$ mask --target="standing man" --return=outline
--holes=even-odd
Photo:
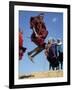
[[[63,69],[63,44],[61,40],[59,38],[57,41],[57,52],[58,60],[60,64],[60,68]]]

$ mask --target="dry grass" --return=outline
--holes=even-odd
[[[18,77],[21,79],[27,79],[28,77],[28,79],[32,78],[30,79],[34,78],[32,79],[37,78],[48,78],[59,77],[63,77],[63,71],[57,70],[59,71],[54,71],[42,72],[34,72],[31,74],[25,74]]]

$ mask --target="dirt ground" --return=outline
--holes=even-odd
[[[55,71],[42,72],[34,72],[30,74],[26,74],[22,75],[19,76],[19,79],[29,79],[32,78],[30,79],[34,78],[32,79],[37,78],[50,78],[59,77],[63,77],[63,71],[59,70],[57,70]]]

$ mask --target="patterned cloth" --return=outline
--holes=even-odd
[[[27,48],[23,47],[23,36],[22,32],[19,32],[19,60],[21,60],[23,56],[24,52],[25,54],[26,49]]]
[[[41,46],[42,46],[46,43],[44,41],[48,34],[48,30],[47,32],[45,24],[43,21],[43,20],[40,19],[40,16],[36,17],[31,17],[30,22],[30,28],[33,30],[34,27],[36,32],[38,36],[39,37],[36,36],[34,30],[31,36],[31,39],[36,45]]]

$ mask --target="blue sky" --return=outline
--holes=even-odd
[[[19,11],[19,26],[22,31],[23,29],[23,40],[24,38],[23,46],[27,48],[27,49],[22,59],[22,60],[19,61],[19,74],[29,73],[34,72],[44,71],[48,71],[49,69],[49,64],[47,60],[46,61],[46,57],[43,50],[39,55],[38,55],[34,58],[34,62],[36,63],[32,63],[28,57],[27,52],[28,52],[34,49],[36,46],[31,40],[30,38],[32,33],[32,30],[30,28],[30,23],[29,25],[30,19],[31,16],[35,16],[40,14],[40,12],[35,11],[37,12],[31,11]],[[45,41],[47,42],[49,38],[53,38],[58,39],[58,38],[63,39],[63,13],[51,12],[44,12],[44,21],[47,29],[49,33]]]

